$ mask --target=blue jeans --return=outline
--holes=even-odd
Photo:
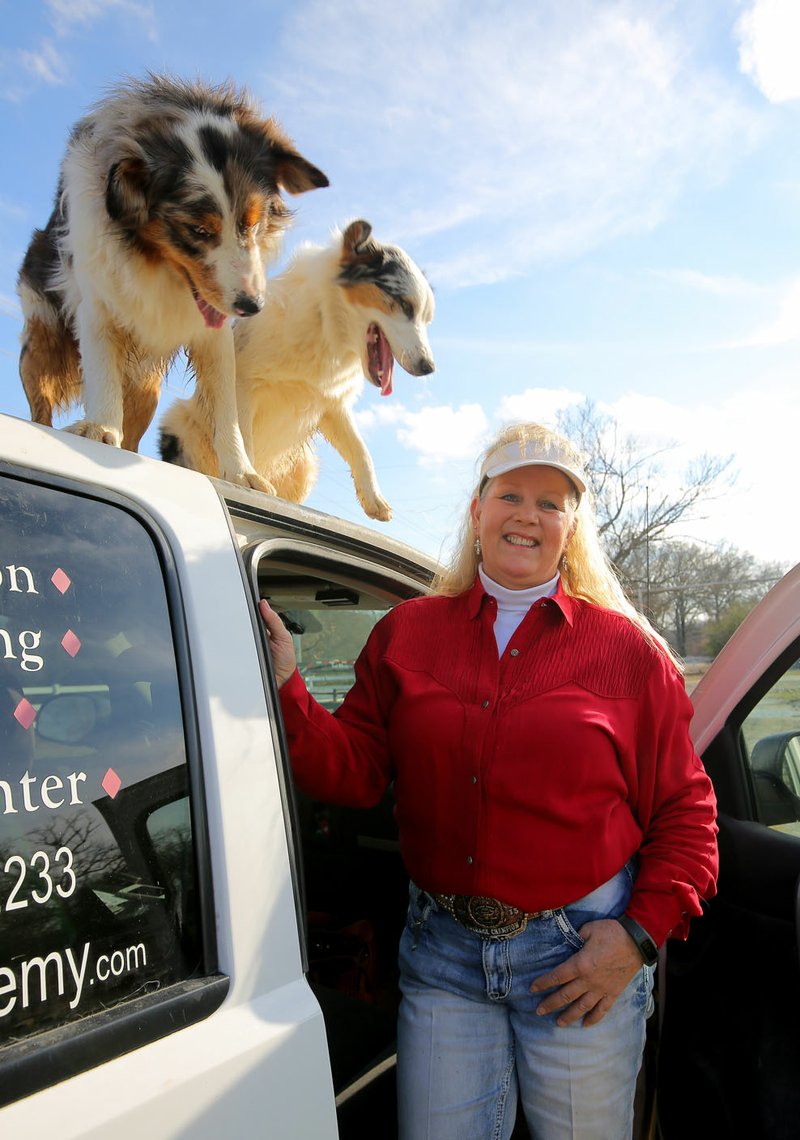
[[[632,1131],[634,1095],[644,1047],[646,1018],[652,1010],[653,969],[643,966],[600,1023],[590,1026],[557,1027],[555,1015],[537,1016],[535,1010],[545,995],[528,992],[532,981],[578,951],[584,943],[577,931],[586,922],[623,913],[630,895],[635,871],[630,863],[608,882],[575,903],[529,923],[525,930],[514,938],[492,943],[464,929],[427,894],[411,883],[408,914],[399,949],[401,1000],[398,1024],[398,1103],[400,1140],[507,1140],[513,1130],[519,1101],[534,1140],[628,1140]]]

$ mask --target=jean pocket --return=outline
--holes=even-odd
[[[582,949],[586,942],[579,933],[572,921],[569,914],[565,908],[559,908],[553,912],[553,917],[557,927],[567,944],[569,948],[576,950]],[[577,924],[583,926],[583,920]]]
[[[632,892],[633,881],[630,865],[626,864],[612,877],[584,897],[565,907],[559,912],[560,918],[559,924],[564,932],[571,931],[581,947],[584,942],[578,932],[585,923],[608,918],[613,918],[623,913]]]

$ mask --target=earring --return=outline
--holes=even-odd
[[[562,555],[560,562],[560,569],[562,573],[566,572],[568,568],[568,563],[567,556],[565,551]]]
[[[480,558],[482,550],[481,545],[480,538],[476,535],[474,543],[474,550],[477,557]]]

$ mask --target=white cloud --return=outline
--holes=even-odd
[[[629,391],[611,403],[603,405],[602,410],[613,417],[619,426],[622,436],[633,436],[647,453],[659,453],[659,465],[673,471],[682,470],[688,459],[705,453],[728,454],[731,448],[723,448],[720,442],[725,433],[719,429],[723,413],[718,405],[699,405],[688,418],[686,406],[676,404],[662,397]],[[712,430],[711,418],[717,430]]]
[[[677,269],[673,270],[652,270],[651,275],[690,289],[710,294],[724,296],[742,296],[758,291],[760,287],[755,285],[751,282],[739,277],[711,275],[690,269]]]
[[[5,217],[17,222],[24,221],[28,216],[28,208],[20,204],[1,197],[0,198],[0,216]]]
[[[469,285],[511,278],[543,260],[574,255],[624,234],[642,232],[659,224],[686,188],[723,179],[732,162],[751,148],[760,133],[761,121],[733,86],[697,59],[690,18],[668,19],[674,7],[645,0],[618,0],[600,5],[581,0],[569,3],[463,5],[456,0],[411,0],[400,7],[352,0],[346,21],[333,0],[314,0],[294,11],[287,23],[285,71],[271,83],[292,103],[295,133],[304,135],[303,117],[336,130],[345,117],[360,145],[340,153],[331,183],[360,185],[365,175],[363,147],[369,147],[369,178],[394,181],[377,224],[399,235],[398,240],[425,239],[427,272],[438,286]]]
[[[756,0],[738,21],[737,32],[740,41],[739,60],[741,71],[749,77],[770,102],[780,103],[800,98],[800,70],[798,66],[798,51],[800,47],[800,8],[796,0]]]
[[[366,429],[376,423],[395,426],[398,440],[404,447],[417,454],[421,465],[426,466],[450,461],[473,458],[478,450],[479,441],[487,429],[488,422],[485,412],[478,404],[457,406],[431,406],[416,412],[409,411],[401,405],[395,405],[390,409],[381,406],[376,410],[357,413],[356,418],[360,427]]]
[[[151,42],[157,40],[157,25],[153,3],[140,0],[45,0],[48,22],[53,36],[45,38],[34,49],[20,48],[15,51],[0,51],[0,97],[13,102],[21,102],[29,96],[32,89],[42,83],[51,86],[63,86],[73,81],[74,59],[64,51],[63,44],[74,36],[78,26],[82,32],[109,14],[129,17]]]
[[[24,70],[37,79],[49,85],[63,85],[67,78],[67,64],[62,54],[52,41],[46,39],[36,51],[19,50],[18,57]]]
[[[419,453],[422,465],[436,464],[453,459],[468,459],[475,456],[479,442],[487,427],[487,420],[483,410],[477,403],[453,408],[445,406],[430,408],[409,415],[403,428],[398,431],[398,439],[406,447]]]
[[[585,398],[585,393],[580,393],[563,388],[556,389],[546,388],[530,388],[521,393],[505,396],[495,410],[494,416],[499,426],[510,422],[527,420],[542,423],[555,428],[559,412],[581,403]]]
[[[773,347],[790,343],[800,340],[800,278],[793,280],[783,287],[780,295],[775,304],[775,315],[761,324],[751,333],[745,337],[731,343],[728,347],[738,348],[743,347]]]
[[[21,312],[17,298],[0,293],[0,314],[11,316],[18,320],[21,318]]]
[[[392,428],[399,444],[417,457],[418,466],[426,468],[446,465],[454,461],[474,460],[489,426],[489,420],[483,408],[477,404],[429,406],[414,412],[397,402],[390,406],[382,403],[376,407],[355,411],[354,415],[359,429],[365,433],[381,428]]]
[[[130,14],[152,32],[155,22],[155,15],[152,3],[142,3],[137,0],[45,0],[55,27],[60,34],[68,32],[74,24],[92,24],[107,14],[115,11]]]

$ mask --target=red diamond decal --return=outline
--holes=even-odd
[[[36,715],[36,711],[27,699],[23,698],[17,705],[14,711],[14,716],[21,726],[27,730],[34,722]]]
[[[54,585],[62,594],[66,592],[72,584],[70,578],[63,569],[58,568],[51,577],[51,580]]]
[[[74,658],[81,647],[81,641],[74,632],[70,629],[65,634],[61,641],[61,645],[70,656]]]
[[[117,796],[122,784],[122,780],[112,768],[109,768],[100,784],[112,800]]]

